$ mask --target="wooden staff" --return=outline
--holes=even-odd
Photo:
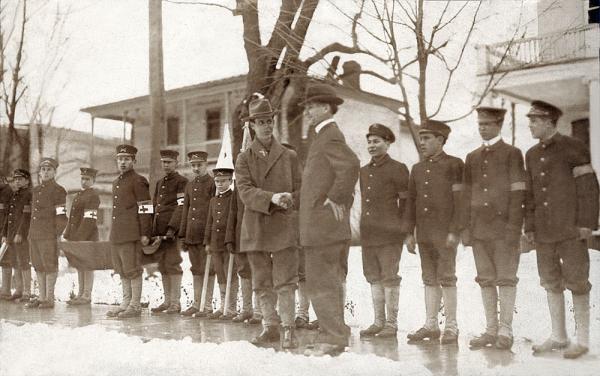
[[[206,301],[207,288],[209,277],[211,259],[211,255],[210,252],[207,256],[206,260],[205,271],[203,279],[203,284],[202,288],[200,306],[199,310],[200,312],[204,312]]]

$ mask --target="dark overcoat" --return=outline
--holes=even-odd
[[[184,243],[192,245],[197,244],[203,244],[205,236],[205,230],[210,200],[215,195],[215,187],[213,178],[206,173],[204,176],[198,176],[188,183],[185,188],[181,219],[179,230],[179,236],[183,238]]]
[[[268,152],[258,140],[254,140],[250,147],[238,156],[235,169],[237,189],[244,206],[240,239],[240,252],[259,251],[265,251],[274,252],[298,245],[298,197],[302,179],[298,157],[295,151],[286,148],[274,139]],[[273,193],[287,192],[292,194],[294,203],[293,207],[285,209],[271,203]]]
[[[64,234],[64,238],[70,241],[97,241],[99,236],[98,234],[97,219],[100,202],[99,194],[92,188],[88,188],[75,194],[72,204],[69,216],[69,221]]]
[[[302,177],[303,182],[300,195],[300,242],[302,246],[309,246],[313,247],[331,244],[351,239],[350,221],[349,217],[355,188],[359,175],[360,163],[358,158],[346,143],[345,138],[334,121],[324,126],[315,136],[310,146]],[[342,221],[337,221],[331,208],[323,205],[327,198],[336,203],[346,208]]]
[[[32,209],[29,236],[30,239],[55,239],[62,234],[67,224],[66,207],[66,197],[67,193],[65,189],[55,181],[51,180],[40,184],[32,189],[32,199],[31,203]]]
[[[12,244],[14,240],[15,235],[21,235],[24,241],[27,239],[29,232],[31,213],[31,196],[32,198],[31,188],[27,187],[18,190],[13,193],[7,205],[6,217],[2,231],[2,237],[6,237],[8,244]]]
[[[113,195],[113,205],[112,222],[110,236],[110,241],[114,244],[139,241],[142,236],[151,237],[152,227],[152,209],[148,210],[148,207],[152,208],[152,202],[150,198],[149,185],[147,179],[133,170],[131,170],[120,175],[113,183],[112,189]]]
[[[172,172],[156,182],[153,199],[154,210],[155,212],[153,223],[153,236],[160,236],[165,235],[170,227],[176,234],[179,229],[181,221],[182,210],[184,203],[184,194],[186,185],[189,181],[185,177],[176,172]]]

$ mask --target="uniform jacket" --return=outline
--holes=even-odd
[[[355,154],[348,146],[342,133],[336,123],[329,123],[320,130],[310,145],[302,177],[303,182],[300,195],[300,241],[302,246],[314,246],[325,245],[349,240],[351,236],[349,217],[355,186],[358,179],[360,164],[359,160]],[[331,207],[323,205],[327,198],[336,203],[342,205],[346,208],[345,217],[342,221],[336,221]]]
[[[31,188],[27,187],[13,192],[8,203],[6,218],[2,231],[2,237],[6,237],[8,244],[12,244],[16,234],[20,234],[24,241],[27,240],[30,226],[31,210],[31,199],[32,197]]]
[[[483,240],[502,239],[509,235],[517,239],[521,232],[523,224],[526,181],[523,158],[519,149],[500,141],[492,145],[480,147],[467,155],[464,172],[464,200],[466,227],[470,229],[472,238]]]
[[[176,172],[166,175],[156,183],[153,199],[154,211],[155,212],[153,224],[153,235],[166,235],[168,228],[173,229],[176,234],[180,227],[182,210],[184,203],[184,197],[185,187],[188,181],[187,179]]]
[[[541,142],[529,149],[526,155],[526,161],[528,180],[530,187],[526,206],[527,210],[525,228],[525,232],[534,232],[536,241],[544,243],[556,242],[578,237],[578,227],[585,227],[593,230],[598,227],[598,181],[590,163],[590,156],[589,151],[583,143],[571,137],[562,135],[557,133],[547,141]]]
[[[459,159],[442,152],[437,155],[416,163],[412,168],[409,182],[408,197],[403,219],[403,231],[412,234],[416,225],[417,241],[421,243],[429,243],[437,245],[444,245],[449,233],[459,235],[461,228],[461,209],[460,202],[462,186],[463,162]]]
[[[6,219],[10,202],[13,192],[8,184],[4,184],[0,182],[0,229],[4,226]]]
[[[44,182],[32,189],[32,207],[31,220],[29,234],[30,239],[55,239],[62,234],[67,224],[66,207],[66,197],[67,193],[65,189],[53,180],[48,182]]]
[[[180,225],[179,230],[179,236],[182,237],[186,244],[203,244],[205,236],[206,221],[208,214],[208,210],[211,197],[213,197],[215,192],[215,187],[213,179],[209,174],[200,177],[196,177],[186,185]]]
[[[149,192],[149,184],[147,179],[133,170],[120,174],[118,178],[113,181],[112,189],[113,195],[113,209],[111,230],[109,240],[114,244],[137,241],[143,236],[150,237],[152,228],[152,209],[148,210],[147,208],[152,207],[152,203]]]
[[[360,169],[361,209],[361,219],[360,223],[361,241],[361,246],[375,246],[393,243],[401,243],[403,239],[401,228],[402,217],[408,192],[409,171],[406,165],[393,159],[387,154],[377,160],[372,160]]]
[[[230,210],[230,203],[234,197],[231,188],[229,190],[223,193],[217,193],[210,201],[206,222],[206,227],[204,233],[204,245],[210,245],[211,252],[222,252],[226,250],[225,245],[225,239],[227,227],[227,221]]]
[[[298,245],[298,216],[299,192],[301,184],[301,170],[296,152],[286,148],[273,138],[269,152],[255,139],[248,149],[238,156],[235,169],[237,189],[244,204],[244,210],[240,240],[240,252],[257,251],[265,251],[274,252]],[[294,206],[284,210],[271,202],[273,193],[288,192],[292,194]]]
[[[99,195],[95,189],[91,188],[87,188],[76,193],[73,200],[69,216],[69,221],[64,234],[64,238],[70,241],[97,241],[99,237],[97,223],[98,210],[100,203]]]
[[[231,199],[230,206],[230,210],[228,215],[227,224],[226,234],[225,239],[225,244],[231,243],[235,247],[236,251],[240,251],[240,239],[242,223],[242,220],[244,212],[244,205],[240,198],[239,191],[236,189],[233,194],[235,196]]]

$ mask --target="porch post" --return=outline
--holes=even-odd
[[[596,173],[600,173],[600,108],[597,103],[600,103],[600,82],[598,77],[590,79],[588,82],[589,94],[589,125],[591,161]]]

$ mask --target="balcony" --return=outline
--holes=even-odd
[[[488,45],[483,45],[478,47],[480,54],[478,75],[486,75],[495,72],[507,72],[556,64],[561,64],[593,58],[598,58],[600,45],[599,25],[592,24],[547,35],[504,42]]]

